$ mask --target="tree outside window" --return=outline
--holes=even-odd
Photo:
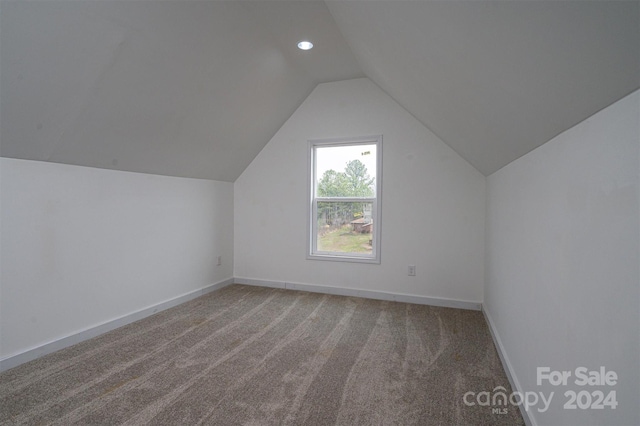
[[[310,248],[309,257],[336,260],[346,260],[379,263],[379,207],[381,156],[381,136],[370,138],[361,138],[357,140],[332,140],[310,141],[310,161],[311,169]]]

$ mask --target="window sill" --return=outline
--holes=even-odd
[[[358,263],[377,264],[381,263],[379,258],[358,256],[342,255],[331,254],[327,253],[327,254],[307,254],[307,260],[333,261],[342,262]]]

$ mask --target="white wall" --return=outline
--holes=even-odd
[[[0,358],[6,358],[230,278],[233,274],[233,184],[221,182],[112,171],[51,163],[1,158],[0,162],[1,194],[1,247]],[[222,266],[216,266],[217,255],[222,256]]]
[[[329,286],[478,302],[482,301],[483,271],[485,178],[367,78],[320,84],[277,133],[234,184],[235,245],[235,276],[241,278]],[[383,134],[383,169],[381,265],[306,260],[308,149],[308,139],[363,136]],[[416,265],[417,277],[406,276],[408,264]]]
[[[640,92],[635,92],[487,178],[487,260],[484,308],[492,322],[515,377],[522,391],[556,391],[553,403],[547,413],[532,413],[539,425],[640,424],[640,333],[639,216]],[[616,410],[563,410],[566,390],[586,390],[574,384],[575,377],[570,378],[567,387],[536,386],[536,367],[549,367],[553,370],[574,370],[581,365],[594,370],[602,366],[617,372],[620,379],[616,388],[585,388],[589,391],[615,389],[619,404]]]

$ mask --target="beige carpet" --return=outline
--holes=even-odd
[[[511,391],[481,312],[245,286],[233,285],[111,332],[0,374],[0,424],[22,424],[91,425],[116,424],[193,425],[198,424],[305,425],[513,425],[524,424],[516,407],[509,406],[507,414],[492,414],[491,406],[465,406],[462,396],[468,391],[491,391],[499,385]]]

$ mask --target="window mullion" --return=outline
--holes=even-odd
[[[380,215],[382,135],[361,138],[322,140],[309,141],[309,216],[308,239],[309,247],[308,258],[313,259],[380,263]],[[319,196],[319,192],[323,194],[373,194],[368,196]],[[340,165],[349,165],[341,172]],[[354,163],[361,158],[362,162]]]
[[[374,197],[315,197],[314,201],[321,202],[346,202],[367,203],[372,203],[377,199]]]

